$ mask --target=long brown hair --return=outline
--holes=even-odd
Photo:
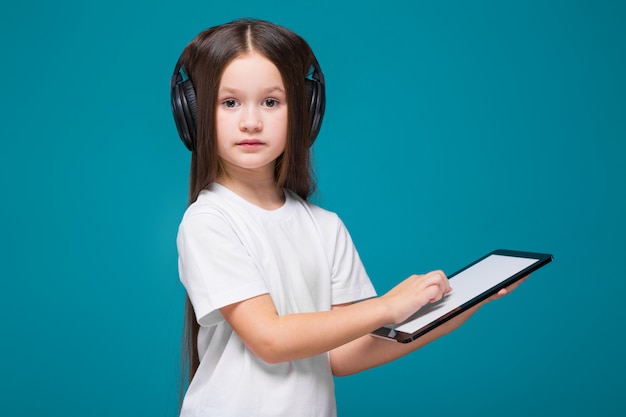
[[[278,186],[291,190],[305,200],[314,192],[315,184],[310,163],[311,127],[309,119],[305,79],[309,70],[313,65],[318,66],[317,60],[307,42],[289,29],[261,20],[242,19],[207,29],[199,34],[187,45],[180,58],[180,62],[184,67],[195,88],[197,109],[196,142],[191,158],[189,188],[189,204],[195,202],[200,192],[214,182],[220,173],[215,117],[219,84],[225,67],[236,57],[253,51],[264,56],[276,65],[280,73],[286,90],[288,110],[287,141],[284,153],[276,160],[275,177]],[[188,296],[186,300],[182,353],[182,393],[193,377],[199,365],[199,357],[197,349],[197,338],[199,328],[191,302]]]

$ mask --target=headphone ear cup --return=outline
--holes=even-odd
[[[311,139],[311,144],[313,143],[317,135],[315,119],[316,96],[315,87],[315,81],[307,79],[306,78],[305,83],[307,94],[307,98],[308,108],[310,123],[311,133],[310,131]]]
[[[307,79],[305,80],[305,84],[307,95],[307,102],[309,106],[309,110],[313,110],[313,96],[314,92],[313,91],[315,87],[314,85],[314,81]]]
[[[314,66],[307,77],[305,81],[309,106],[309,114],[311,126],[311,145],[312,145],[320,131],[325,109],[325,87],[324,78],[319,67]]]
[[[196,133],[197,119],[197,101],[194,87],[191,81],[187,80],[181,84],[182,89],[185,99],[186,107],[184,112],[186,123],[188,127],[189,131],[189,135],[191,146],[191,150],[195,150]]]
[[[183,80],[181,73],[181,68],[178,64],[172,78],[171,87],[171,103],[173,114],[178,132],[181,139],[187,148],[191,151],[195,151],[197,109],[195,89],[190,79]]]

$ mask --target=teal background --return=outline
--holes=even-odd
[[[28,416],[176,416],[179,342],[184,294],[177,277],[175,233],[186,202],[189,155],[177,137],[169,106],[169,78],[176,60],[186,43],[204,28],[241,16],[261,17],[289,27],[310,41],[327,78],[328,106],[323,128],[313,150],[320,191],[314,201],[341,214],[380,294],[411,273],[441,268],[450,273],[496,247],[552,252],[556,259],[509,296],[485,307],[456,332],[399,361],[336,382],[340,416],[410,415],[465,416],[587,415],[620,416],[626,414],[623,295],[626,288],[626,81],[626,7],[619,1],[385,1],[240,2],[187,1],[11,2],[0,5],[1,80],[0,239],[0,376],[0,414]]]

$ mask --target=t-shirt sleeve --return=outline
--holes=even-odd
[[[371,282],[349,233],[343,222],[335,214],[335,229],[333,246],[334,250],[331,255],[332,297],[332,304],[336,305],[358,301],[376,296],[376,292]]]
[[[215,213],[196,213],[184,217],[179,227],[177,239],[179,275],[194,308],[198,323],[203,326],[211,326],[224,320],[219,308],[269,292],[259,270],[234,230],[225,220]]]

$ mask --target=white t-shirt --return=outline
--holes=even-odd
[[[267,364],[249,351],[219,312],[222,307],[263,294],[270,294],[279,314],[327,311],[333,305],[357,301],[376,295],[347,230],[337,215],[300,199],[297,195],[286,191],[286,203],[277,210],[267,211],[245,200],[227,188],[214,183],[208,190],[203,190],[196,201],[186,211],[181,222],[177,239],[180,277],[192,302],[200,328],[198,339],[200,365],[188,389],[182,407],[181,416],[253,417],[258,416],[323,417],[336,415],[334,388],[328,353],[304,359],[276,364]]]

